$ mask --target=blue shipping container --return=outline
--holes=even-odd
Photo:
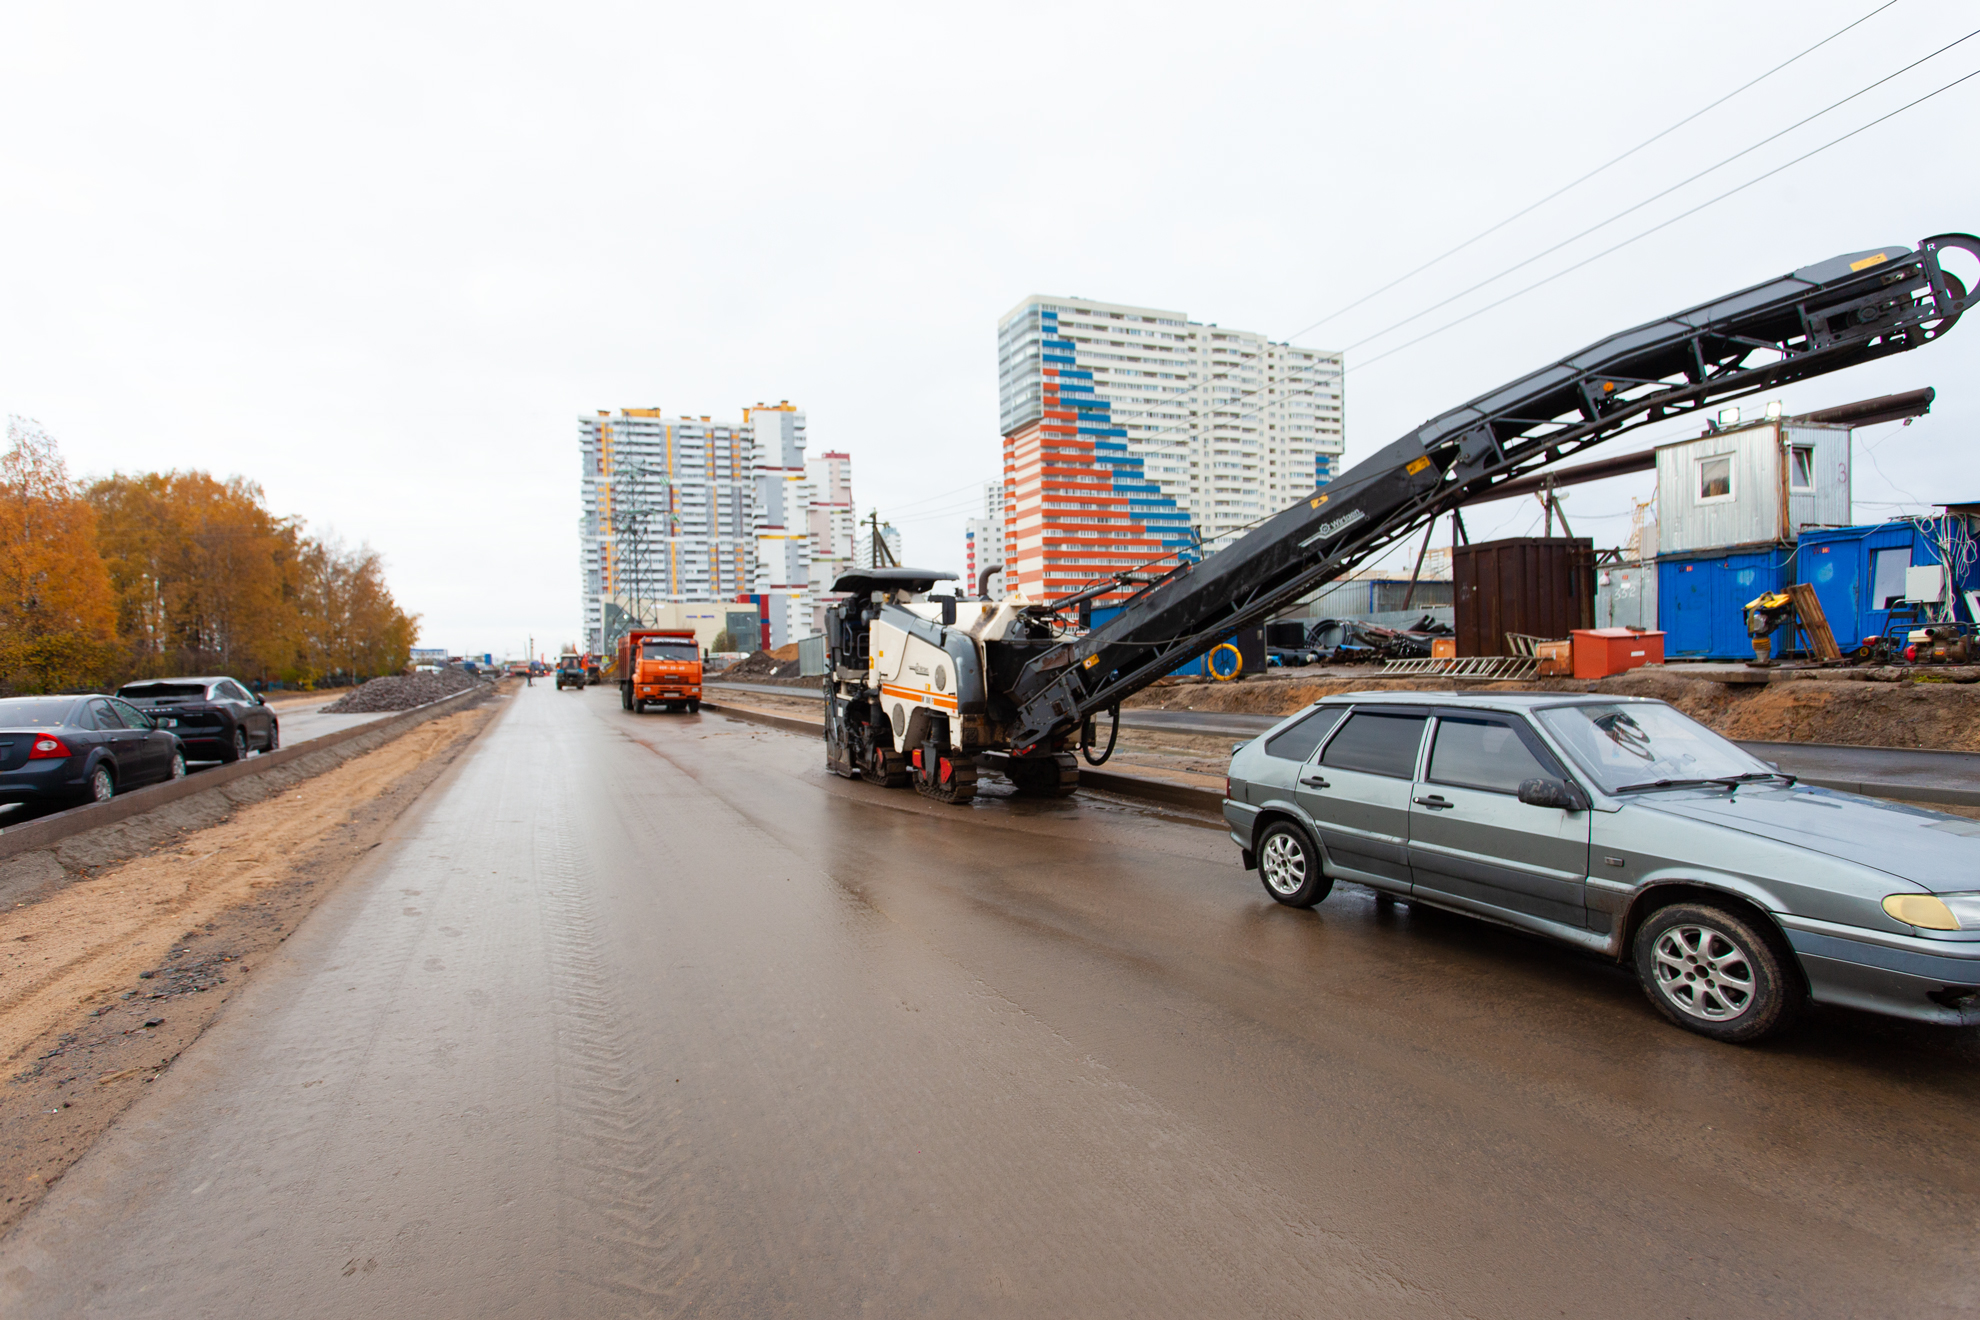
[[[1795,576],[1813,586],[1837,642],[1846,653],[1865,640],[1883,634],[1890,613],[1889,602],[1904,593],[1906,567],[1940,564],[1940,551],[1917,525],[1907,520],[1869,526],[1804,531],[1800,539]],[[1972,610],[1963,593],[1980,589],[1980,572],[1971,563],[1954,572],[1954,618],[1972,622]],[[1946,520],[1936,520],[1942,536],[1948,531]]]
[[[1243,660],[1239,677],[1263,672],[1266,667],[1263,652],[1263,628],[1255,626],[1244,630],[1231,639],[1231,644],[1237,647]],[[1201,656],[1172,671],[1171,676],[1209,676],[1206,666],[1207,656]],[[1093,609],[1090,615],[1092,626],[1096,628],[1109,621],[1120,613],[1122,607],[1108,606]],[[1219,660],[1220,668],[1228,671],[1230,657],[1226,656]]]
[[[1791,562],[1795,552],[1787,547],[1766,547],[1755,550],[1723,551],[1700,555],[1661,557],[1658,561],[1658,625],[1663,632],[1666,659],[1737,661],[1754,659],[1754,651],[1745,626],[1744,605],[1766,592],[1782,590],[1792,579]],[[1773,633],[1774,656],[1780,657],[1789,639],[1785,627]]]

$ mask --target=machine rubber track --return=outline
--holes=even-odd
[[[1003,774],[1023,796],[1069,797],[1078,787],[1080,773],[1077,759],[1072,753],[1059,753],[1051,756],[1009,757],[1003,763]]]
[[[950,804],[964,803],[975,797],[978,769],[974,759],[949,752],[942,752],[930,746],[918,753],[917,760],[921,763],[911,768],[913,785],[920,794],[933,800]]]

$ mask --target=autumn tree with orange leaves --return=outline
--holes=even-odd
[[[92,484],[88,495],[98,514],[98,543],[116,591],[119,633],[128,648],[130,670],[140,677],[216,673],[270,677],[292,667],[297,640],[295,606],[299,529],[266,510],[260,488],[238,477],[223,484],[205,473],[115,475]]]
[[[138,677],[225,674],[241,679],[309,685],[332,676],[358,679],[403,669],[417,635],[417,619],[400,610],[385,584],[382,561],[367,547],[354,552],[306,535],[300,521],[271,513],[259,486],[238,476],[222,481],[202,472],[114,474],[80,490],[68,477],[54,443],[37,426],[10,423],[12,449],[0,464],[0,689],[30,693],[111,684]]]
[[[28,693],[57,691],[98,681],[116,662],[115,607],[109,578],[96,547],[96,512],[69,477],[55,443],[35,422],[10,417],[7,430],[8,450],[0,458],[0,684],[9,690]]]

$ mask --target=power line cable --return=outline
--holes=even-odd
[[[1433,330],[1357,364],[1357,370],[1371,365],[1518,298],[1720,202],[1949,90],[1979,75],[1979,68],[1929,93],[1714,197],[1504,297],[1457,318]]]
[[[1783,129],[1773,133],[1711,166],[1623,210],[1567,239],[1531,256],[1464,290],[1418,311],[1403,319],[1339,350],[1323,350],[1332,353],[1344,354],[1349,350],[1363,345],[1494,282],[1618,220],[1761,147],[1882,85],[1960,44],[1980,34],[1980,29],[1976,29],[1864,87]],[[1960,79],[1893,111],[1782,165],[1706,202],[1645,231],[1633,238],[1604,250],[1583,261],[1501,300],[1490,304],[1437,330],[1355,365],[1365,367],[1406,348],[1484,311],[1489,310],[1604,256],[1608,255],[1633,242],[1730,196],[1842,141],[1954,86],[1965,79]],[[1163,436],[1181,432],[1186,429],[1186,423],[1157,428],[1147,436],[1138,438],[1140,443],[1158,441]],[[1261,387],[1240,393],[1232,403],[1241,404],[1262,394],[1267,387]],[[1172,400],[1164,400],[1165,403],[1179,403],[1205,386],[1207,382],[1192,386]],[[1316,391],[1316,387],[1288,391],[1285,398],[1311,397]],[[1257,409],[1239,415],[1239,421],[1256,417],[1263,409]],[[1340,374],[1341,379],[1353,368],[1344,362]],[[1182,435],[1175,443],[1187,443],[1188,437]],[[1865,19],[1874,15],[1877,11],[1872,11]],[[1846,28],[1833,35],[1839,36]]]
[[[992,479],[984,479],[942,492],[929,495],[892,507],[910,509],[921,505],[952,497],[966,490],[977,490],[984,485],[989,484]]]
[[[1476,283],[1350,344],[1339,350],[1343,353],[1362,346],[1509,275],[1677,191],[1857,98],[1980,34],[1979,28],[1886,76],[1664,189],[1643,199],[1595,224]]]
[[[1559,271],[1402,344],[1351,366],[1343,364],[1341,376],[1367,367],[1518,298],[1693,215],[1938,96],[1980,74],[1980,69],[1975,70],[1790,160]],[[1311,395],[1314,388],[1287,391],[1285,399]],[[1265,386],[1240,394],[1238,403],[1259,396]],[[1238,415],[1239,421],[1258,417],[1265,409],[1259,408]],[[1181,428],[1169,427],[1155,433],[1150,438]]]
[[[1290,336],[1289,340],[1307,333],[1436,265],[1586,182],[1783,70],[1894,5],[1898,0],[1888,1],[1797,54],[1576,179],[1388,283],[1349,303]]]

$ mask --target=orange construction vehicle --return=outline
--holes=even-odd
[[[660,705],[671,711],[697,712],[700,704],[703,673],[702,659],[695,633],[690,630],[635,630],[629,631],[619,640],[615,668],[625,709],[643,713],[649,704]]]

